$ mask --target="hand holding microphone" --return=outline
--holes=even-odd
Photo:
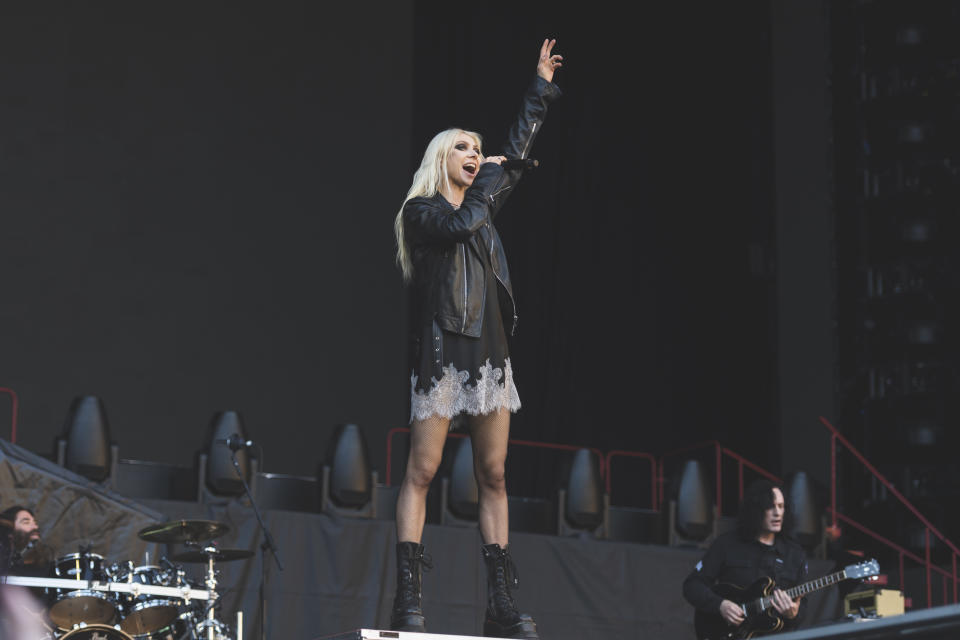
[[[508,159],[503,161],[501,165],[505,170],[524,169],[533,169],[538,167],[539,163],[536,159],[529,158],[523,159]]]
[[[492,162],[500,165],[504,170],[529,169],[533,169],[539,166],[539,162],[533,158],[508,159],[504,156],[489,156],[484,159],[484,162]]]

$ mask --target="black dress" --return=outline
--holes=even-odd
[[[411,385],[411,422],[436,416],[452,419],[463,414],[482,415],[505,409],[514,413],[522,406],[514,382],[507,341],[507,328],[516,329],[516,313],[504,251],[491,221],[521,177],[522,170],[503,171],[498,182],[482,186],[484,170],[482,166],[464,198],[472,198],[465,217],[472,234],[467,241],[464,237],[464,228],[457,228],[455,233],[437,222],[437,217],[451,213],[441,193],[422,194],[407,201],[404,206],[404,227],[413,262],[418,263],[416,302],[419,316],[414,328]],[[524,95],[517,118],[511,126],[502,153],[509,158],[527,158],[533,142],[544,120],[548,104],[560,96],[559,87],[536,75]],[[470,275],[470,300],[464,299],[464,307],[451,316],[456,305],[450,301],[451,290],[442,270],[454,250],[469,261],[469,271],[465,262],[461,273]],[[481,201],[487,203],[488,220],[478,220],[479,205],[475,197],[485,186],[491,188]],[[478,305],[475,297],[480,288],[478,265],[483,269],[483,299]],[[467,315],[468,301],[471,309],[483,308],[479,318]],[[464,313],[459,332],[456,320]],[[457,428],[457,420],[451,420],[451,428]],[[482,221],[487,230],[477,226]]]
[[[513,378],[505,327],[501,313],[501,295],[506,295],[493,271],[486,251],[484,255],[486,297],[480,338],[474,338],[441,330],[435,325],[426,325],[414,345],[414,368],[411,379],[411,422],[435,416],[453,418],[460,414],[481,415],[505,408],[512,412],[519,410],[521,403]],[[437,348],[443,365],[440,380],[433,374],[435,355]]]

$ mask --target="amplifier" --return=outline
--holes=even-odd
[[[903,614],[905,610],[904,596],[902,592],[890,589],[871,589],[849,593],[844,599],[844,615],[866,615],[872,617],[885,617]]]

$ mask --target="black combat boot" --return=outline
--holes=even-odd
[[[425,633],[425,621],[421,607],[422,589],[422,568],[433,568],[428,559],[425,559],[423,545],[411,542],[401,542],[396,545],[397,575],[397,587],[391,617],[390,629],[396,631],[404,631]]]
[[[487,544],[482,546],[482,552],[487,571],[488,591],[488,601],[483,632],[486,637],[538,639],[536,624],[530,615],[519,613],[511,594],[511,588],[519,586],[519,576],[508,550],[496,544]]]

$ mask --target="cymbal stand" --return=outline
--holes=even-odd
[[[201,630],[206,629],[205,633],[201,632],[201,637],[206,636],[206,640],[222,640],[226,637],[223,631],[225,626],[216,616],[216,609],[219,604],[219,595],[217,591],[218,581],[215,566],[215,560],[219,549],[211,542],[201,550],[207,557],[207,569],[204,583],[207,588],[209,598],[206,605],[206,613],[203,621],[198,626]]]
[[[204,551],[208,553],[207,568],[207,573],[205,583],[210,594],[210,599],[207,604],[207,614],[205,623],[207,626],[207,640],[216,640],[215,631],[216,626],[215,609],[217,604],[218,596],[216,589],[217,585],[217,580],[215,568],[215,557],[216,547],[211,545],[204,548]]]

